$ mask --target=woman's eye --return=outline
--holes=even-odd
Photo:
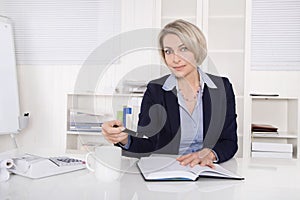
[[[187,47],[183,47],[179,50],[182,52],[184,52],[188,51]]]
[[[164,52],[165,54],[169,55],[173,52],[169,49],[165,49]]]

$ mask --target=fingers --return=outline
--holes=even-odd
[[[193,153],[181,156],[178,159],[177,157],[177,161],[179,161],[181,165],[185,165],[183,166],[189,165],[192,167],[193,167],[198,164],[199,164],[202,166],[208,166],[212,168],[215,168],[213,161],[210,156],[210,150],[204,149],[198,152]]]
[[[107,140],[110,142],[115,144],[125,140],[128,138],[128,134],[121,131],[125,130],[124,129],[121,122],[117,120],[112,120],[114,121],[109,121],[102,124],[102,133],[106,140]],[[112,126],[116,125],[119,127],[114,127]]]
[[[120,132],[122,133],[107,136],[107,139],[114,144],[116,144],[128,138],[128,134],[123,132]]]
[[[202,166],[207,166],[211,168],[215,169],[215,165],[214,165],[212,160],[206,159],[204,160],[202,160],[199,164]]]
[[[113,121],[104,122],[102,125],[102,131],[105,131],[107,133],[111,133],[111,134],[115,133],[116,134],[122,132],[123,129],[124,131],[124,127],[123,127],[121,122],[117,120],[113,120]],[[118,126],[117,128],[112,126],[116,125]]]
[[[185,166],[189,164],[194,160],[196,159],[195,156],[195,155],[193,152],[192,154],[188,154],[180,157],[177,159],[180,163],[180,164]]]
[[[177,158],[177,161],[181,162],[182,161],[189,157],[191,155],[189,154],[185,154],[187,155],[183,155]]]

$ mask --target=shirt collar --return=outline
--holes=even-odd
[[[210,88],[212,88],[216,89],[217,87],[207,74],[198,67],[197,68],[200,78],[200,83],[202,92],[204,88],[204,84],[205,84]],[[175,86],[177,89],[177,80],[174,74],[172,72],[169,77],[166,80],[163,86],[161,87],[166,91],[171,91]]]

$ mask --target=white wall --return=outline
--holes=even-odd
[[[250,76],[250,92],[257,93],[275,93],[285,97],[299,97],[300,99],[300,92],[299,88],[300,82],[300,71],[251,71]]]
[[[18,66],[18,76],[20,96],[21,112],[30,112],[30,122],[28,127],[15,137],[19,146],[24,149],[39,148],[52,148],[60,151],[64,151],[65,142],[66,118],[66,94],[73,90],[74,84],[80,66]],[[1,150],[5,150],[13,148],[13,144],[9,138],[9,136],[0,136],[0,142]]]

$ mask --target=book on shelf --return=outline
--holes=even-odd
[[[81,122],[81,123],[74,122],[70,122],[68,129],[71,131],[78,131],[95,132],[101,132],[102,130],[102,126],[101,128],[102,123],[85,123]]]
[[[268,136],[277,136],[280,134],[276,131],[272,132],[268,132],[256,131],[252,131],[252,136],[261,136],[259,137]]]
[[[143,94],[145,92],[147,85],[147,81],[141,80],[143,81],[129,80],[124,80],[123,84],[124,86],[124,92],[133,93],[138,93]]]
[[[282,152],[291,153],[293,152],[293,148],[292,144],[275,143],[259,142],[252,142],[252,151],[263,152]]]
[[[193,167],[180,165],[179,161],[172,157],[158,156],[151,156],[149,157],[143,157],[138,161],[137,165],[143,177],[147,181],[196,181],[200,177],[210,177],[219,178],[232,179],[243,180],[244,178],[235,174],[219,165],[215,163],[215,170],[207,166],[203,166],[197,165]]]
[[[274,125],[266,124],[252,124],[251,127],[251,131],[254,132],[277,132],[278,130],[278,128],[273,126]]]
[[[117,119],[122,122],[123,126],[127,128],[132,130],[136,130],[137,128],[138,119],[139,109],[140,107],[135,105],[131,106],[124,105],[122,109],[122,110],[117,111]]]
[[[260,93],[251,93],[250,96],[257,97],[278,97],[279,95],[280,94],[275,94],[274,92],[274,94]]]
[[[92,114],[87,111],[73,109],[71,110],[70,111],[70,115],[68,127],[68,130],[73,131],[93,132],[101,132],[102,128],[101,127],[105,116],[104,115],[96,114]]]
[[[70,126],[69,129],[69,131],[74,131],[89,132],[101,132],[102,130],[102,128],[100,127],[82,127]]]
[[[132,108],[128,106],[124,106],[123,109],[122,124],[123,122],[124,127],[129,128],[131,128],[132,120]]]
[[[70,124],[70,126],[76,126],[80,127],[78,126],[85,127],[101,127],[103,123],[101,122],[94,123],[82,122],[77,122],[71,121]]]
[[[92,123],[97,124],[102,122],[103,120],[103,118],[101,116],[85,114],[74,114],[70,113],[70,123]]]
[[[287,158],[291,159],[292,157],[292,152],[266,152],[252,151],[251,154],[252,157],[267,158]]]

